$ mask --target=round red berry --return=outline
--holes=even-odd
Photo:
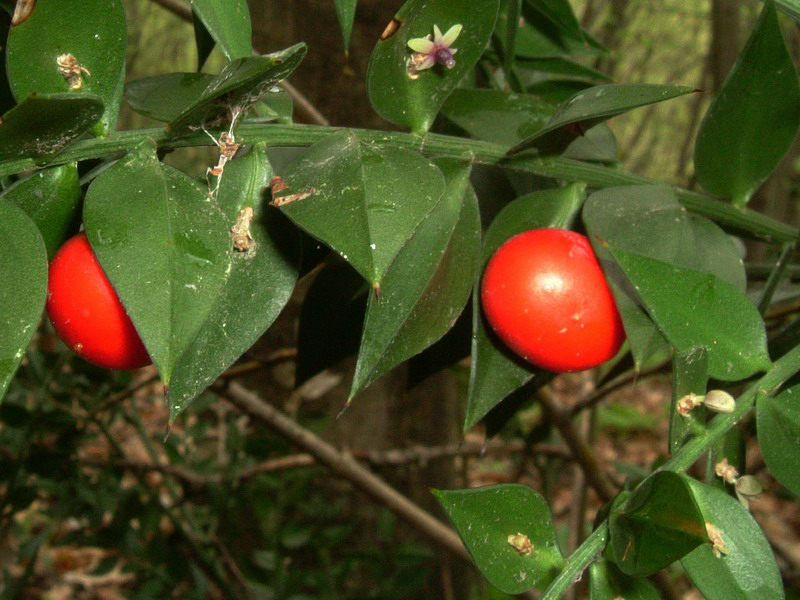
[[[574,232],[556,229],[536,229],[519,234],[505,242],[490,259],[483,276],[481,291],[482,306],[488,322],[501,340],[527,361],[539,367],[556,372],[580,371],[594,367],[612,358],[618,351],[625,338],[623,326],[613,297],[602,270],[587,238]]]
[[[87,361],[104,368],[125,370],[138,368],[150,364],[151,360],[127,313],[99,264],[84,233],[79,233],[64,244],[56,253],[49,267],[47,310],[51,322],[56,332],[66,345]]]

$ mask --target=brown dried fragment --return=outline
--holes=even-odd
[[[711,522],[706,521],[705,525],[707,533],[712,544],[712,551],[717,558],[721,558],[721,556],[729,554],[731,550],[725,543],[721,533]]]
[[[516,534],[511,534],[507,537],[507,541],[521,556],[530,556],[533,549],[533,545],[528,537],[520,532]]]
[[[230,229],[232,236],[232,240],[234,249],[240,252],[246,252],[252,249],[255,244],[250,232],[250,227],[254,213],[253,208],[248,206],[242,208],[234,223]]]
[[[677,412],[684,417],[688,417],[690,412],[697,406],[702,403],[702,398],[693,393],[689,393],[677,401]]]
[[[739,475],[738,470],[732,465],[730,465],[728,459],[725,458],[714,466],[716,475],[722,478],[727,484],[735,484]]]
[[[72,54],[66,53],[58,56],[56,62],[59,73],[65,78],[72,90],[78,90],[82,88],[83,82],[82,75],[91,76],[89,70],[79,64],[77,60]]]
[[[313,187],[306,191],[279,196],[275,195],[289,189],[289,187],[281,177],[276,176],[271,179],[271,185],[272,199],[271,203],[273,206],[280,207],[295,201],[302,200],[316,193],[316,189]]]
[[[14,26],[21,24],[29,18],[35,8],[36,0],[17,0],[11,23]]]
[[[395,17],[387,25],[380,37],[381,40],[385,40],[389,38],[395,34],[401,25],[401,21]]]

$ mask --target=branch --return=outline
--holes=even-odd
[[[737,400],[737,406],[733,413],[719,415],[711,421],[705,433],[690,440],[657,470],[686,471],[696,460],[752,410],[757,396],[768,396],[774,394],[782,384],[800,370],[800,344],[774,363],[772,369],[759,380],[748,388]],[[604,548],[608,540],[608,521],[606,518],[573,554],[567,558],[566,565],[539,600],[557,600],[573,583],[579,579],[581,574]]]
[[[227,399],[242,411],[267,425],[315,457],[318,461],[349,481],[374,499],[385,505],[416,529],[423,533],[432,541],[466,561],[471,563],[470,556],[456,532],[413,503],[370,471],[359,464],[352,458],[341,453],[332,446],[284,415],[275,408],[236,382],[232,382],[228,387],[214,385],[212,389]]]
[[[299,90],[287,81],[282,81],[278,85],[285,89],[292,99],[299,118],[301,121],[323,126],[329,126],[330,122]],[[178,0],[150,0],[190,23],[193,21],[193,13],[191,7]]]
[[[433,156],[463,158],[465,154],[471,154],[476,163],[493,164],[542,176],[572,182],[584,182],[595,188],[629,185],[661,183],[645,177],[612,168],[560,157],[546,158],[524,154],[506,158],[507,147],[499,144],[433,133],[422,135],[378,130],[348,129],[363,142],[411,149]],[[0,161],[0,177],[37,168],[96,158],[108,158],[125,152],[148,139],[163,150],[194,146],[209,146],[213,143],[203,131],[178,138],[167,137],[162,127],[118,132],[106,139],[91,139],[74,142],[57,155],[48,158],[46,162],[30,157]],[[688,209],[734,229],[748,231],[751,235],[777,242],[793,242],[800,238],[798,229],[748,208],[737,208],[703,194],[675,187],[679,201]],[[269,145],[299,147],[309,146],[344,129],[311,125],[297,125],[249,123],[245,121],[237,127],[237,141],[243,144],[265,143]]]
[[[595,491],[603,502],[607,502],[616,495],[615,487],[610,483],[592,451],[576,430],[569,412],[562,408],[558,399],[552,391],[545,386],[536,391],[536,397],[542,407],[547,418],[555,425],[584,474],[588,483]]]

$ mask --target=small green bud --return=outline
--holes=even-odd
[[[703,404],[710,410],[720,413],[730,413],[734,411],[736,406],[734,398],[727,392],[720,390],[713,390],[708,392],[703,399]]]

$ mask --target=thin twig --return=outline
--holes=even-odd
[[[416,505],[354,459],[341,453],[331,445],[293,421],[255,394],[234,381],[228,387],[214,386],[214,390],[244,412],[267,425],[315,457],[319,462],[346,479],[373,498],[383,504],[431,540],[466,561],[471,562],[470,556],[456,532]]]
[[[278,84],[291,96],[299,119],[302,122],[324,126],[330,126],[329,120],[309,101],[307,97],[294,86],[287,81],[283,81]],[[193,15],[191,7],[177,0],[151,0],[174,14],[187,21],[192,23]]]
[[[606,502],[615,496],[614,486],[610,483],[592,451],[576,431],[569,412],[561,408],[559,400],[547,386],[541,388],[536,392],[536,396],[541,405],[546,416],[556,427],[586,476],[588,482],[598,495],[602,501]]]

